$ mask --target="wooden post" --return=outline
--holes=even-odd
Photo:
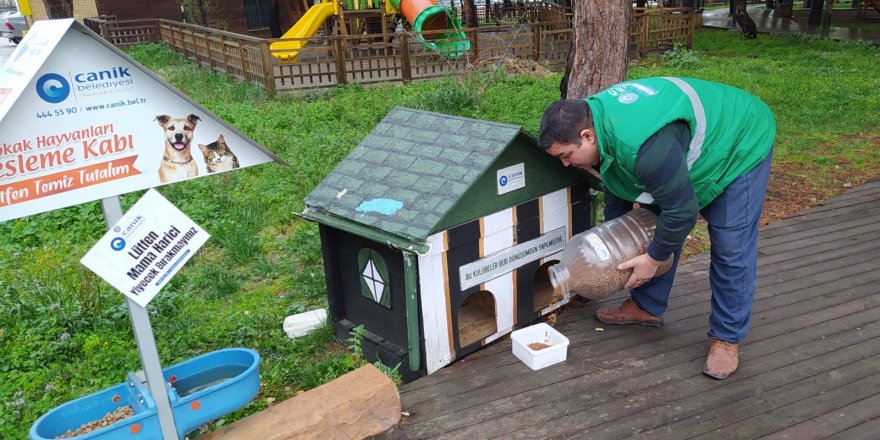
[[[247,51],[246,51],[242,40],[237,40],[239,52],[240,63],[243,79],[247,81],[251,81],[251,78],[249,76],[249,70],[246,63],[248,60],[247,55]]]
[[[471,51],[472,63],[476,65],[479,59],[479,46],[478,41],[479,37],[479,33],[478,29],[471,28],[466,35],[472,35],[471,40]]]
[[[219,36],[219,40],[220,46],[222,53],[222,60],[224,68],[224,73],[230,74],[230,69],[226,51],[226,45],[224,35],[222,32]]]
[[[408,36],[406,33],[402,33],[400,37],[400,45],[401,69],[401,74],[403,82],[407,83],[412,80],[412,75],[410,63],[410,57],[408,40]]]
[[[346,77],[345,58],[344,49],[345,51],[344,36],[335,36],[334,39],[335,56],[336,64],[336,80],[337,84],[345,84],[347,81]]]
[[[103,38],[108,41],[109,41],[108,29],[107,24],[107,20],[103,18],[100,18],[99,25],[100,33]]]
[[[261,40],[260,45],[262,56],[264,75],[264,86],[269,93],[273,95],[276,91],[275,83],[274,64],[272,55],[270,54],[269,41]]]
[[[152,35],[151,43],[161,43],[162,41],[161,34],[161,30],[160,19],[156,18],[152,20],[155,26],[154,31],[153,37]]]
[[[688,39],[688,48],[693,51],[694,45],[694,39],[696,14],[694,8],[690,8],[689,13]]]
[[[536,63],[540,61],[541,53],[541,28],[540,24],[534,24],[533,27],[533,59]]]
[[[383,1],[379,6],[383,12],[381,14],[381,31],[383,35],[382,40],[383,44],[383,48],[382,52],[387,58],[388,54],[389,42],[387,16],[384,14],[385,6]]]
[[[640,44],[639,53],[640,57],[645,57],[648,52],[648,33],[649,25],[648,27],[649,18],[648,14],[646,13],[639,17],[640,22],[639,25],[639,30],[640,34],[639,36]]]

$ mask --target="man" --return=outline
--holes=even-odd
[[[598,167],[605,191],[605,219],[610,220],[632,210],[634,201],[659,215],[656,230],[646,252],[620,265],[619,270],[634,270],[626,285],[632,295],[619,306],[597,310],[596,318],[607,324],[635,324],[661,327],[682,246],[700,212],[707,221],[711,245],[710,285],[712,294],[709,328],[710,349],[702,371],[711,378],[724,379],[738,367],[739,343],[744,339],[749,325],[755,288],[757,231],[769,174],[775,130],[773,114],[765,104],[747,92],[725,85],[697,79],[664,77],[639,79],[618,84],[588,98],[556,101],[547,108],[541,120],[539,145],[564,164],[583,168]],[[663,275],[655,277],[658,265],[674,255],[672,268]]]

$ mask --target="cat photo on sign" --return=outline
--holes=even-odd
[[[206,168],[209,173],[228,171],[232,169],[239,168],[239,160],[226,143],[222,133],[216,141],[208,144],[199,144],[198,146],[204,157]]]

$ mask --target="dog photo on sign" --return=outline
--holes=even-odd
[[[172,117],[168,115],[159,115],[155,117],[163,131],[164,147],[163,156],[158,171],[160,182],[163,183],[190,178],[198,176],[198,167],[192,156],[191,146],[196,126],[200,119],[196,114],[190,114],[184,117]]]

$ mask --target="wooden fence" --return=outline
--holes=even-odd
[[[571,33],[570,13],[562,8],[547,6],[539,9],[534,16],[543,18],[564,17],[563,21],[527,22],[462,29],[470,49],[440,53],[423,44],[419,38],[431,39],[430,32],[419,35],[409,32],[363,35],[335,35],[310,37],[294,61],[283,61],[273,56],[270,44],[281,39],[261,39],[163,19],[120,21],[104,19],[87,19],[87,24],[113,44],[121,47],[148,42],[164,42],[178,52],[204,66],[262,86],[272,93],[326,87],[351,82],[370,84],[384,82],[406,82],[441,77],[499,63],[505,58],[519,59],[522,65],[554,69],[564,67],[570,45]],[[656,8],[633,11],[630,45],[631,52],[642,56],[653,50],[667,48],[678,42],[692,49],[695,14],[690,8]]]

